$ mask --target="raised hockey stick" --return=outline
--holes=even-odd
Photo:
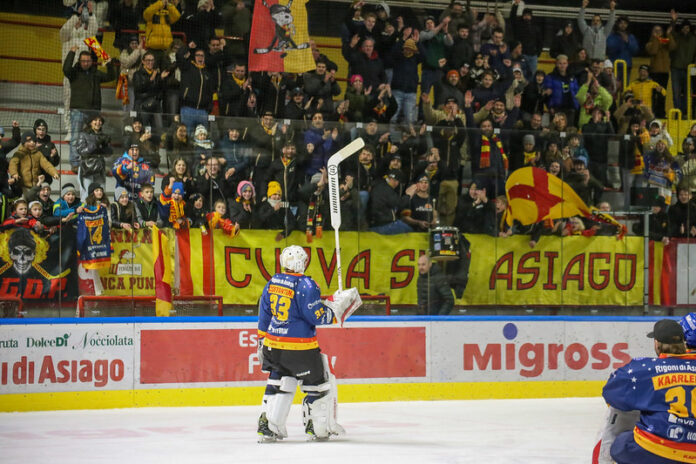
[[[338,166],[341,162],[361,149],[365,144],[362,138],[357,138],[331,156],[328,161],[327,166],[329,189],[329,196],[331,216],[331,223],[335,233],[335,244],[337,264],[338,284],[338,289],[342,291],[342,276],[340,246],[339,229],[341,224],[339,183]]]

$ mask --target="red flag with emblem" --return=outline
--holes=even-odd
[[[531,225],[549,219],[556,219],[577,216],[592,217],[592,213],[584,202],[570,186],[557,177],[539,168],[527,167],[513,171],[506,182],[506,193],[508,201],[508,208],[506,214],[506,223],[511,226],[515,219],[523,225]]]

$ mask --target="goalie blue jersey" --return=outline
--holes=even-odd
[[[275,349],[298,350],[305,350],[318,348],[318,343],[316,337],[316,326],[332,324],[334,320],[334,315],[332,310],[321,302],[319,286],[309,277],[301,274],[287,273],[281,273],[273,276],[264,289],[259,305],[259,318],[258,327],[259,337],[264,337],[264,345]]]
[[[637,358],[612,373],[603,390],[603,396],[609,405],[624,411],[639,410],[641,414],[634,430],[634,439],[639,446],[654,454],[681,462],[696,462],[696,353],[689,353],[682,355],[662,355],[657,358]]]

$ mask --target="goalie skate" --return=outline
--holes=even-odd
[[[270,443],[278,441],[283,439],[281,436],[277,434],[270,430],[265,411],[259,418],[257,432],[258,436],[258,443]]]

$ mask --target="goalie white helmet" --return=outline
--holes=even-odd
[[[304,273],[308,259],[308,257],[304,249],[297,245],[291,245],[283,250],[280,256],[281,267],[290,271],[297,273]]]

